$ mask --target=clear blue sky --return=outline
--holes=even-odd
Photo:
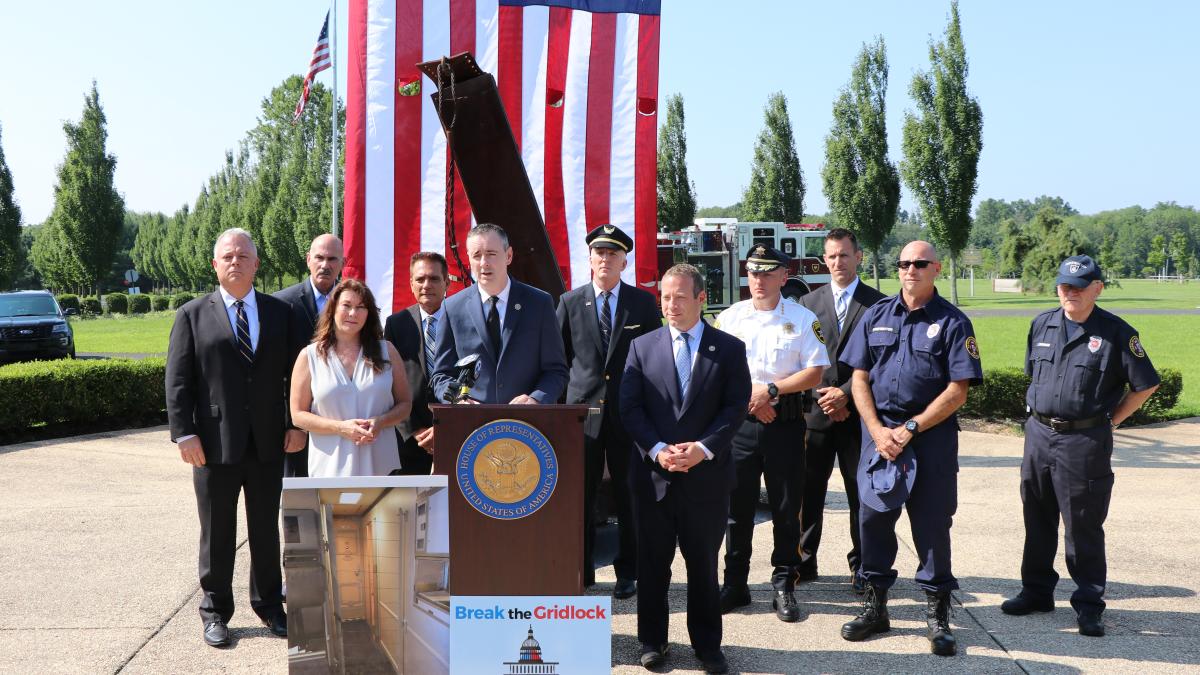
[[[60,3],[4,2],[0,12],[9,60],[0,71],[0,137],[27,224],[41,222],[51,210],[55,168],[66,150],[61,121],[80,117],[84,93],[95,77],[109,122],[109,149],[118,156],[117,185],[130,209],[170,211],[194,200],[204,182],[254,123],[261,97],[291,73],[304,72],[327,4],[321,0],[98,3],[74,1]],[[1200,61],[1195,50],[1200,4],[1180,2],[1056,2],[963,0],[960,9],[970,65],[969,86],[984,112],[984,142],[977,199],[1060,195],[1084,213],[1167,200],[1200,207],[1200,132],[1194,120],[1200,115]],[[737,202],[748,178],[754,140],[762,125],[762,108],[769,93],[780,90],[787,96],[800,160],[808,186],[806,212],[826,211],[819,175],[832,104],[862,43],[881,33],[886,39],[891,72],[888,111],[892,159],[900,159],[900,130],[912,73],[928,66],[928,41],[943,35],[949,0],[815,2],[663,0],[660,95],[684,94],[691,171],[701,207]],[[339,0],[339,53],[345,49],[346,0]]]

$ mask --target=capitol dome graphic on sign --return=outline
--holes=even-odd
[[[503,663],[509,670],[503,675],[561,675],[556,669],[558,662],[543,661],[541,648],[539,642],[534,638],[532,627],[530,625],[527,637],[521,645],[518,661]]]

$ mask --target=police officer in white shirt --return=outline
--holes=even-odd
[[[748,582],[755,509],[758,502],[760,481],[765,476],[774,536],[772,563],[773,606],[780,621],[793,622],[800,618],[794,590],[799,567],[800,512],[804,482],[804,392],[816,385],[829,362],[819,321],[813,312],[782,296],[781,290],[788,277],[788,256],[772,248],[758,244],[746,259],[751,299],[734,304],[719,315],[715,326],[745,341],[753,388],[746,419],[735,436],[732,447],[738,483],[730,497],[730,525],[727,533],[724,578],[720,599],[723,614],[750,603]]]

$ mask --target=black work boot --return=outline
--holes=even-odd
[[[951,593],[948,589],[936,592],[926,591],[927,601],[926,616],[932,653],[942,656],[952,656],[956,654],[956,640],[951,631],[949,619],[951,611]]]
[[[890,622],[887,607],[887,589],[881,588],[868,584],[865,593],[862,613],[853,620],[844,624],[841,629],[841,636],[848,641],[859,641],[878,633],[890,631]]]

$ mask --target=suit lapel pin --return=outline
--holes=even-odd
[[[521,305],[518,303],[514,305],[514,309],[518,311],[522,310],[521,309]]]
[[[711,352],[715,352],[715,346],[711,345],[707,349]]]
[[[592,302],[588,301],[589,302],[585,302],[585,306],[591,306],[592,304]]]

